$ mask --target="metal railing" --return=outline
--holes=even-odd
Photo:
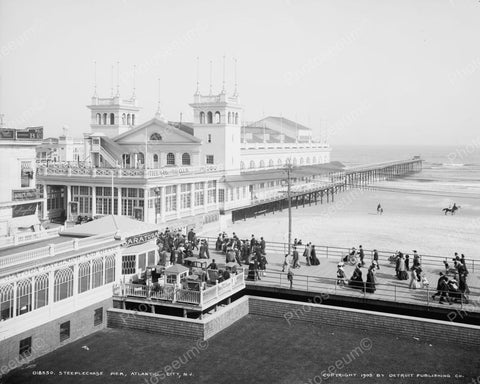
[[[412,289],[408,288],[409,280],[405,280],[403,284],[395,282],[387,283],[375,283],[375,292],[369,292],[369,286],[365,280],[362,286],[354,287],[348,284],[348,280],[345,280],[345,285],[339,284],[340,280],[335,278],[329,278],[307,275],[301,275],[294,272],[292,284],[292,289],[304,291],[312,293],[319,293],[320,302],[327,300],[330,295],[348,296],[372,300],[381,300],[410,304],[430,306],[435,306],[439,305],[440,294],[436,295],[437,299],[432,299],[432,296],[437,293],[436,287],[428,285],[422,288]],[[287,278],[287,273],[268,271],[265,275],[261,276],[261,280],[247,280],[247,285],[271,286],[281,288],[290,289],[290,282]],[[459,304],[462,309],[474,312],[480,312],[480,287],[469,287],[470,291],[467,299],[465,295],[458,294],[458,298],[456,298],[454,304]],[[450,297],[449,300],[454,300],[452,292],[446,291]],[[452,311],[456,308],[452,306]]]

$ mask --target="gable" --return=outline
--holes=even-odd
[[[192,144],[200,144],[201,140],[194,136],[188,134],[173,126],[156,119],[153,119],[137,127],[114,138],[114,141],[119,144],[124,144],[145,143],[146,139],[148,138],[150,144],[167,144],[171,143]],[[161,137],[161,140],[154,140],[155,135],[157,137]]]

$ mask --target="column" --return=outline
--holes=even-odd
[[[67,221],[70,221],[72,218],[70,202],[72,201],[71,198],[71,186],[67,185],[66,187],[65,185],[66,191],[66,205],[67,217]]]
[[[208,206],[208,191],[207,186],[208,188],[208,182],[206,181],[204,181],[203,189],[204,193],[204,203],[203,207],[204,209],[204,213],[207,213],[208,211],[207,204]]]
[[[91,188],[92,205],[91,208],[92,212],[92,216],[93,218],[96,214],[96,187],[94,186],[92,187]]]
[[[149,198],[149,192],[148,188],[144,188],[144,211],[143,216],[144,214],[143,221],[146,222],[150,222],[150,217]],[[154,220],[153,223],[155,222]]]
[[[54,276],[54,271],[50,271],[48,274],[48,305],[51,306],[54,302],[54,280],[55,274]]]
[[[13,310],[12,317],[16,317],[17,315],[17,281],[14,281],[13,284]]]
[[[47,194],[47,186],[46,184],[42,184],[41,189],[42,187],[42,194],[43,198],[42,205],[43,203],[42,214],[42,220],[44,220],[48,219],[47,204],[48,197]]]
[[[122,207],[121,196],[122,188],[120,187],[116,187],[117,193],[117,213],[120,217],[122,214]],[[111,197],[114,198],[114,196]],[[111,213],[114,214],[114,212]]]
[[[180,208],[181,204],[180,200],[181,196],[181,184],[178,184],[176,187],[176,217],[179,218],[180,218]]]
[[[160,214],[161,222],[165,222],[165,186],[160,186]]]
[[[195,183],[191,183],[190,185],[191,185],[190,195],[191,201],[191,207],[190,211],[192,216],[194,215],[195,207],[195,203],[194,205],[195,199]]]

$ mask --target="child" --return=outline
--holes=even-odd
[[[343,285],[344,287],[346,278],[345,272],[343,268],[344,264],[345,263],[342,262],[338,263],[337,276],[337,285]]]

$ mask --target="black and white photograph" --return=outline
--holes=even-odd
[[[480,384],[480,0],[0,0],[0,384],[244,384]]]

